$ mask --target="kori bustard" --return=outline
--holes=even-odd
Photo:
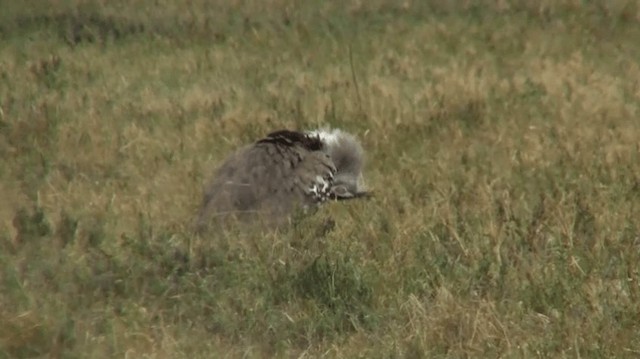
[[[268,225],[280,225],[296,210],[304,211],[318,206],[328,200],[339,200],[356,198],[366,196],[362,175],[364,160],[363,148],[353,135],[338,129],[323,129],[314,131],[302,132],[283,130],[273,132],[261,139],[232,153],[215,172],[213,177],[205,188],[204,197],[197,219],[196,226],[200,232],[230,217],[235,218],[243,222],[259,220]]]

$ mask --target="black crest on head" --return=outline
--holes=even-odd
[[[309,135],[300,132],[287,130],[280,130],[268,134],[266,138],[260,140],[256,143],[273,143],[291,146],[298,144],[310,151],[318,151],[322,150],[322,143],[319,136]]]

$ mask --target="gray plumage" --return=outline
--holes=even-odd
[[[332,187],[332,196],[340,199],[344,199],[362,196],[366,194],[362,173],[364,165],[364,152],[362,147],[354,136],[338,129],[330,130],[325,129],[308,132],[312,136],[318,136],[324,145],[323,150],[331,159],[334,165],[337,169]]]
[[[243,221],[262,220],[268,225],[278,225],[284,223],[293,212],[299,209],[304,210],[315,207],[330,199],[346,199],[360,197],[366,194],[362,181],[362,171],[364,164],[364,156],[363,149],[354,136],[339,130],[321,130],[304,133],[284,130],[271,133],[264,138],[231,154],[216,171],[212,179],[206,187],[202,204],[196,223],[197,230],[201,232],[210,226],[221,223],[230,217]]]

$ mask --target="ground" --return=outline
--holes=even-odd
[[[309,1],[259,0],[55,1],[2,1],[0,24],[0,358],[55,357],[63,358],[146,357],[150,358],[321,357],[354,358],[565,357],[570,358],[637,357],[640,353],[640,224],[640,1],[509,0],[449,1]],[[229,152],[276,129],[309,129],[333,125],[358,135],[369,156],[364,176],[374,195],[372,199],[331,204],[277,232],[243,231],[196,236],[191,229],[207,178]]]

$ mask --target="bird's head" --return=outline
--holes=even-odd
[[[331,190],[333,197],[337,199],[347,199],[365,196],[369,193],[366,190],[362,173],[365,161],[364,151],[360,143],[354,136],[339,129],[320,129],[308,132],[308,135],[318,137],[322,143],[322,150],[329,155],[336,169],[333,184]]]

